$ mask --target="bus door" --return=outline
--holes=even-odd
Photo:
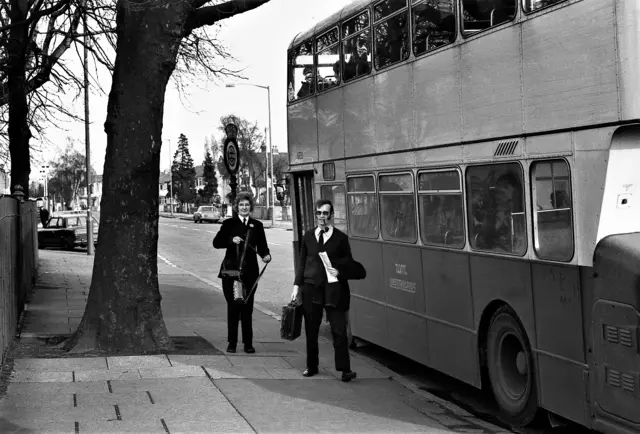
[[[314,171],[305,171],[303,172],[294,172],[291,174],[292,178],[292,196],[293,214],[294,236],[294,256],[297,260],[300,242],[306,231],[315,227],[314,214],[314,200],[313,196],[314,176]]]

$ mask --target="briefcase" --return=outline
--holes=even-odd
[[[282,339],[292,341],[301,336],[301,334],[303,311],[302,305],[299,305],[294,302],[290,302],[289,304],[282,306],[282,313],[280,333]]]

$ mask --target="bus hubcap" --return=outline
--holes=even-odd
[[[502,382],[505,391],[512,400],[519,400],[526,394],[528,387],[529,368],[526,353],[518,337],[512,334],[508,334],[502,338],[501,344],[500,359]]]

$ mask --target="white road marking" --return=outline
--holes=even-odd
[[[277,246],[281,246],[281,244],[270,242],[268,242],[268,244]]]

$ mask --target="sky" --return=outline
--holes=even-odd
[[[300,32],[306,30],[352,1],[350,0],[271,0],[270,2],[252,11],[232,17],[223,22],[217,37],[237,60],[228,64],[229,69],[242,69],[247,80],[241,81],[232,77],[220,82],[203,82],[187,88],[187,95],[180,96],[174,84],[170,81],[166,91],[161,159],[161,170],[169,169],[171,158],[168,140],[174,154],[180,133],[187,135],[191,155],[196,165],[201,164],[204,158],[204,139],[212,134],[219,138],[221,134],[218,130],[220,117],[231,113],[258,123],[262,130],[268,126],[268,97],[265,89],[244,85],[232,88],[225,87],[226,83],[251,83],[271,87],[272,138],[274,147],[284,153],[287,149],[286,106],[286,73],[287,49],[292,39]],[[98,77],[105,93],[90,92],[90,130],[91,162],[98,174],[102,174],[106,147],[106,136],[103,127],[106,117],[107,99],[111,84],[111,78],[107,72]],[[65,147],[67,136],[75,140],[77,149],[84,154],[85,144],[84,121],[72,121],[49,127],[46,134],[53,145],[34,142],[42,150],[34,156],[37,161],[32,168],[32,180],[39,177],[40,165],[53,159]],[[83,116],[84,110],[82,94],[76,101],[71,94],[64,98],[78,115]],[[66,54],[77,56],[74,50],[68,50]]]

